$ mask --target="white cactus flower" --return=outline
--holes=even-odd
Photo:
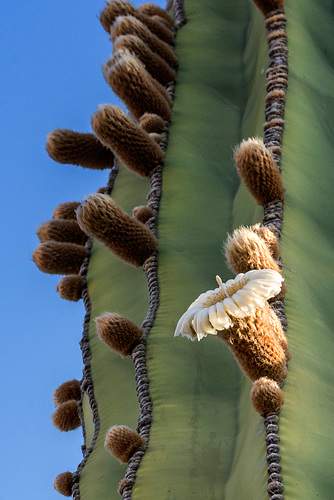
[[[210,334],[216,335],[218,331],[230,328],[233,324],[233,318],[240,318],[249,315],[259,307],[263,307],[266,301],[279,293],[284,279],[278,272],[270,269],[260,269],[238,274],[235,279],[223,283],[219,275],[216,278],[219,287],[201,294],[189,307],[179,320],[175,331],[174,336],[182,335],[187,337],[193,341],[197,339],[200,340]]]

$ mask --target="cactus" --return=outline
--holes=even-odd
[[[117,498],[150,499],[284,499],[311,498],[330,498],[333,491],[333,417],[334,413],[330,287],[333,266],[332,173],[330,161],[333,156],[333,53],[326,28],[331,25],[332,11],[328,0],[291,1],[267,0],[224,2],[220,0],[175,0],[169,14],[150,3],[137,9],[122,0],[107,3],[100,20],[115,44],[114,55],[104,66],[104,77],[129,108],[132,118],[115,106],[103,105],[92,116],[93,135],[57,130],[49,136],[48,151],[55,160],[100,169],[111,168],[107,186],[83,201],[58,205],[53,220],[38,229],[42,241],[33,256],[37,266],[45,272],[68,275],[58,285],[59,294],[67,300],[84,300],[86,311],[82,343],[84,367],[82,380],[65,382],[55,392],[56,410],[52,418],[55,425],[65,432],[82,424],[84,438],[83,461],[73,473],[65,472],[56,476],[55,487],[62,494],[84,500]],[[248,291],[234,286],[263,269],[287,284],[255,302]],[[219,288],[199,297],[198,321],[186,310],[199,294],[212,289],[217,272]],[[173,336],[174,330],[192,338],[209,337],[199,342]],[[289,85],[287,91],[287,35],[289,51]],[[256,292],[266,285],[257,283]]]

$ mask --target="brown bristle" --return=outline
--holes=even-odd
[[[124,357],[131,353],[135,345],[137,345],[141,338],[144,332],[142,328],[140,328],[130,320],[116,313],[104,313],[102,316],[95,318],[96,327],[98,335],[101,341],[105,343],[108,347]]]
[[[117,256],[121,259],[137,267],[142,265],[145,261],[157,248],[157,241],[153,234],[142,224],[137,220],[132,218],[122,211],[118,205],[107,195],[99,194],[93,194],[86,199],[78,210],[77,215],[79,224],[86,233],[94,237],[103,243]]]
[[[102,25],[109,34],[111,27],[117,18],[121,16],[133,16],[145,25],[157,37],[170,45],[173,43],[173,34],[169,27],[150,17],[136,9],[131,3],[123,0],[107,1],[105,8],[100,15],[100,20]]]
[[[74,400],[79,401],[81,398],[80,382],[75,379],[62,383],[54,392],[53,397],[54,404],[59,407],[61,404],[70,400]]]
[[[253,382],[261,377],[267,377],[277,381],[281,381],[285,379],[287,375],[287,361],[284,348],[281,344],[280,338],[285,335],[279,322],[277,322],[277,317],[267,302],[263,308],[259,308],[248,316],[240,318],[235,318],[233,326],[225,330],[218,331],[218,336],[224,340],[231,350],[235,357],[240,367]],[[276,328],[281,330],[280,334],[278,339]],[[275,321],[275,328],[272,327]]]
[[[139,10],[141,12],[151,17],[158,16],[164,19],[166,23],[168,23],[169,27],[171,28],[174,26],[175,22],[171,16],[163,9],[155,4],[150,2],[151,3],[147,3],[140,5]]]
[[[71,497],[72,495],[73,475],[72,473],[68,471],[57,475],[54,481],[54,487],[57,492],[62,495],[67,497]]]
[[[148,133],[157,133],[159,134],[163,132],[166,126],[166,122],[158,115],[150,113],[146,113],[140,117],[140,127]]]
[[[152,209],[150,207],[146,206],[139,206],[134,208],[132,213],[133,217],[134,217],[142,223],[145,224],[150,218],[154,217],[154,213]]]
[[[140,117],[147,112],[158,114],[165,120],[170,120],[171,116],[171,106],[170,99],[166,91],[146,70],[140,61],[125,48],[116,52],[108,63],[103,66],[103,72],[105,79],[115,93],[125,104],[135,119],[139,121]]]
[[[274,227],[270,228],[268,227],[260,226],[260,224],[257,224],[249,228],[262,239],[264,240],[269,249],[271,254],[274,259],[279,259],[280,253],[279,243],[278,239],[276,235],[276,231]]]
[[[77,429],[81,424],[78,412],[78,404],[77,400],[68,400],[60,405],[57,409],[52,415],[52,423],[57,429],[61,431],[66,432]]]
[[[156,15],[150,17],[152,18],[152,19],[161,23],[167,27],[170,28],[169,23],[166,19],[160,16]]]
[[[276,200],[280,200],[284,197],[285,189],[280,174],[271,153],[260,139],[248,139],[247,141],[243,141],[235,153],[235,160],[238,173],[248,189],[260,206]]]
[[[114,159],[113,153],[98,141],[94,135],[90,133],[80,133],[65,129],[57,129],[47,135],[48,139],[46,147],[48,153],[51,158],[59,163],[77,165],[85,168],[96,169],[100,170],[105,169],[112,168]]]
[[[265,416],[271,413],[279,411],[282,407],[284,403],[284,398],[283,393],[277,382],[266,377],[263,377],[255,381],[253,387],[251,391],[251,400],[253,405],[255,409],[260,415]]]
[[[130,481],[126,478],[123,478],[121,482],[119,483],[118,488],[118,492],[121,496],[123,493],[123,491],[125,487],[126,487],[129,482]]]
[[[268,14],[277,10],[280,10],[284,8],[284,0],[253,0],[254,4],[260,9],[264,16],[267,16]]]
[[[175,80],[175,71],[166,63],[164,59],[150,49],[138,36],[132,35],[124,35],[116,38],[113,45],[114,51],[117,51],[121,49],[127,49],[139,59],[144,65],[146,69],[150,74],[151,76],[164,85]]]
[[[62,299],[75,302],[79,301],[82,297],[83,281],[82,277],[79,275],[70,275],[72,276],[67,276],[61,279],[57,286],[57,291]]]
[[[153,139],[157,144],[161,144],[161,143],[163,140],[163,136],[160,134],[154,133],[150,133],[149,135],[151,139]]]
[[[54,219],[42,224],[37,230],[37,235],[41,243],[48,240],[52,240],[60,242],[66,242],[75,243],[81,245],[86,244],[87,236],[79,227],[76,220],[64,219]]]
[[[107,105],[102,105],[91,118],[91,125],[95,133],[101,141],[113,149],[118,158],[131,170],[142,176],[147,176],[152,169],[163,163],[164,158],[164,154],[154,140],[143,130],[134,123],[128,115],[117,106]]]
[[[159,55],[173,68],[177,68],[177,59],[170,45],[166,43],[153,34],[147,27],[147,26],[133,16],[119,16],[116,20],[110,30],[112,43],[116,38],[122,35],[129,35],[127,34],[138,36],[142,41],[146,43],[151,50]]]
[[[81,266],[86,254],[85,247],[81,245],[70,243],[51,241],[47,241],[39,245],[32,256],[33,261],[42,272],[49,274],[59,274],[63,275],[78,274]]]
[[[75,212],[78,207],[80,204],[80,202],[66,202],[60,204],[54,209],[53,214],[53,219],[72,219],[76,220],[76,214]]]
[[[118,425],[110,428],[106,436],[105,441],[105,446],[113,456],[118,459],[122,463],[128,463],[130,459],[134,454],[137,451],[143,446],[144,446],[146,441],[136,432],[132,430],[128,427],[124,425]]]

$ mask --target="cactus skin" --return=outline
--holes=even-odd
[[[211,287],[216,273],[227,279],[232,276],[220,252],[228,232],[242,225],[250,225],[261,220],[262,213],[239,180],[233,165],[231,149],[245,137],[261,135],[265,96],[266,38],[261,11],[245,0],[239,0],[231,6],[219,1],[186,0],[188,23],[178,34],[176,46],[180,69],[168,149],[164,163],[163,190],[159,219],[159,263],[160,307],[147,343],[147,360],[153,409],[153,422],[148,449],[139,468],[132,496],[133,500],[172,498],[260,500],[267,498],[267,488],[263,420],[253,409],[249,396],[251,385],[241,374],[227,348],[216,337],[200,344],[172,338],[176,321],[196,295]],[[286,192],[282,249],[288,293],[285,303],[289,322],[289,343],[293,356],[283,393],[285,401],[280,417],[281,463],[285,486],[285,500],[316,497],[329,498],[333,491],[332,465],[334,456],[332,439],[334,410],[332,356],[334,350],[332,333],[333,315],[330,296],[333,255],[333,169],[333,80],[331,72],[334,55],[324,30],[313,28],[314,18],[321,27],[330,22],[330,8],[325,0],[310,0],[308,9],[298,0],[286,5],[291,66],[282,162]],[[147,310],[147,287],[143,273],[118,260],[99,243],[94,241],[87,278],[92,305],[90,339],[94,388],[100,411],[101,428],[93,450],[80,474],[80,499],[119,498],[116,485],[124,478],[125,468],[105,451],[103,444],[108,427],[119,424],[136,427],[138,412],[131,359],[120,359],[97,339],[93,319],[111,308],[140,325]],[[135,205],[145,204],[149,182],[121,168],[112,195],[128,214]],[[90,444],[93,434],[90,411],[85,400],[86,447]]]

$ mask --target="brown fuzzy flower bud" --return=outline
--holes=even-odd
[[[151,170],[158,165],[163,163],[164,158],[164,154],[154,140],[144,131],[139,127],[118,107],[110,105],[105,105],[100,107],[92,117],[91,122],[92,127],[95,133],[103,143],[107,144],[115,153],[118,157],[129,169],[142,176],[147,176]]]
[[[37,235],[41,243],[48,240],[52,240],[60,242],[64,242],[75,243],[80,245],[84,245],[87,239],[87,235],[82,231],[78,225],[76,220],[64,219],[54,219],[42,224],[37,230]]]
[[[266,16],[270,13],[280,9],[284,9],[284,0],[253,0],[254,4],[260,9],[264,16]]]
[[[124,425],[118,425],[110,428],[106,436],[105,442],[105,446],[113,456],[118,459],[122,463],[127,463],[137,450],[138,451],[143,445],[144,447],[146,441],[136,432],[132,430],[128,427]]]
[[[255,381],[252,389],[250,394],[252,403],[255,409],[260,415],[264,416],[281,409],[284,403],[284,398],[283,393],[277,382],[266,377],[261,377],[260,379]]]
[[[59,163],[77,165],[85,168],[96,169],[100,170],[105,169],[112,168],[114,159],[113,153],[96,139],[92,133],[80,133],[65,129],[57,129],[47,135],[48,139],[46,147],[48,153],[51,158]]]
[[[85,248],[84,246],[71,243],[51,241],[47,241],[39,245],[32,256],[33,261],[42,272],[50,274],[61,274],[65,275],[74,274],[78,274],[81,266],[86,254]]]
[[[57,492],[62,495],[67,497],[71,497],[72,495],[73,475],[71,472],[67,471],[56,476],[55,480],[54,481],[54,487]]]
[[[144,333],[142,328],[140,328],[130,320],[116,313],[106,313],[101,316],[94,319],[95,321],[98,335],[101,341],[105,343],[108,347],[124,357],[130,355],[135,345],[137,345]]]
[[[218,331],[218,336],[226,342],[234,355],[240,367],[249,378],[254,381],[262,377],[267,377],[276,381],[281,381],[285,379],[287,375],[287,361],[284,350],[276,333],[272,325],[275,320],[275,327],[282,329],[279,322],[273,318],[274,313],[267,302],[264,307],[257,308],[255,312],[243,317],[233,319],[233,326],[225,330]],[[284,337],[284,332],[280,331],[280,337]]]
[[[74,400],[79,401],[81,398],[80,382],[75,379],[62,383],[54,392],[53,397],[54,404],[59,407],[61,404],[70,400]]]
[[[161,57],[173,68],[177,67],[177,59],[171,46],[160,39],[151,32],[147,27],[147,26],[133,16],[118,16],[110,30],[111,35],[111,39],[113,43],[118,36],[125,35],[136,35],[144,42],[145,42],[150,49]]]
[[[105,8],[101,13],[100,18],[101,23],[105,30],[109,33],[111,28],[117,17],[122,16],[133,16],[145,25],[156,36],[168,44],[173,44],[173,34],[170,29],[170,28],[142,12],[138,10],[129,2],[122,0],[113,0],[107,2]]]
[[[164,85],[175,80],[175,71],[168,65],[164,59],[150,49],[138,36],[132,35],[125,35],[116,38],[113,45],[114,52],[123,49],[127,49],[141,61],[151,76]]]
[[[81,275],[73,275],[64,277],[58,284],[57,287],[57,291],[62,299],[75,302],[79,301],[82,297],[83,281]]]
[[[270,152],[265,146],[262,140],[251,138],[253,139],[244,140],[236,150],[234,156],[237,170],[246,187],[260,206],[276,200],[280,200],[283,198],[285,191],[280,173]]]
[[[58,430],[66,432],[73,430],[79,427],[81,423],[78,412],[78,402],[75,400],[68,400],[60,405],[57,409],[52,415],[52,423]]]
[[[103,66],[103,73],[106,80],[115,93],[126,105],[130,112],[138,122],[143,114],[147,112],[157,114],[165,120],[170,120],[171,116],[171,101],[166,91],[146,70],[141,62],[127,50],[123,49],[115,53],[108,63]]]
[[[140,117],[140,125],[143,130],[144,130],[148,133],[161,133],[164,131],[166,124],[165,120],[162,119],[161,116],[154,114],[150,113],[146,113]]]
[[[66,202],[60,204],[54,209],[53,214],[53,219],[72,219],[76,220],[76,214],[75,212],[78,207],[80,204],[80,202]]]
[[[280,251],[278,239],[276,233],[274,226],[272,229],[268,227],[260,226],[260,223],[250,227],[250,229],[262,239],[264,240],[269,249],[271,254],[274,259],[278,259],[280,255]]]
[[[156,249],[158,244],[156,239],[152,233],[143,224],[127,215],[108,195],[98,194],[96,193],[89,196],[82,204],[77,213],[78,222],[81,228],[87,233],[103,243],[119,258],[137,267],[142,265],[145,261]]]
[[[149,2],[141,5],[140,6],[138,10],[143,13],[151,17],[158,16],[164,19],[171,29],[174,26],[175,22],[173,19],[165,10],[153,3]]]
[[[151,218],[155,216],[153,211],[150,207],[146,206],[138,206],[133,209],[132,215],[139,221],[144,224]]]

